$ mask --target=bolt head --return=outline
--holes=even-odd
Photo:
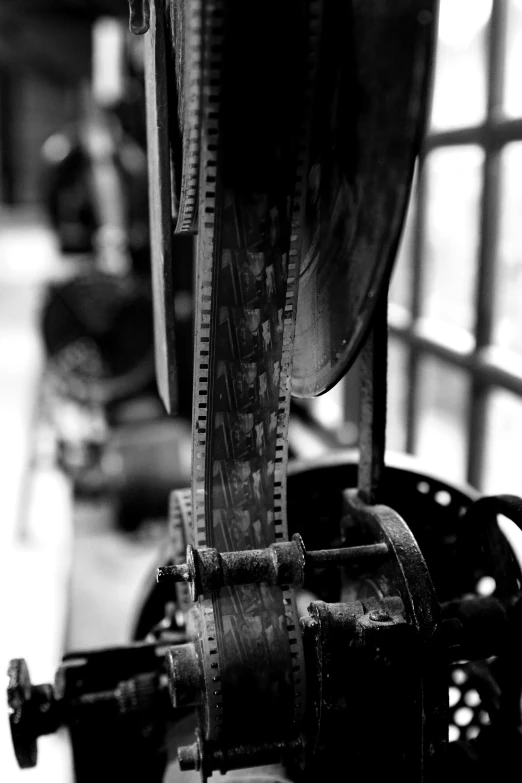
[[[28,768],[35,767],[37,762],[37,748],[35,728],[29,705],[31,700],[32,687],[27,665],[25,659],[11,659],[8,668],[8,677],[7,698],[10,728],[15,755],[20,768]]]
[[[371,621],[377,623],[389,623],[393,622],[389,614],[384,610],[371,610],[368,616]]]

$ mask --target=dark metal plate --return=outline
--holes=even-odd
[[[172,211],[168,113],[167,58],[165,35],[165,22],[161,3],[151,2],[150,29],[145,38],[145,67],[147,128],[152,271],[157,385],[162,399],[168,412],[174,412],[177,398],[175,352],[174,297],[172,273]]]
[[[293,394],[297,397],[313,397],[330,389],[349,368],[356,357],[369,328],[378,296],[388,284],[409,197],[415,159],[419,151],[425,118],[436,13],[435,0],[354,0],[350,3],[330,3],[325,6],[323,39],[327,44],[322,51],[309,168],[307,225],[302,252],[293,370]]]

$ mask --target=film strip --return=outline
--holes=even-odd
[[[203,11],[202,0],[191,0],[187,2],[177,0],[171,4],[171,22],[173,31],[177,93],[179,97],[178,110],[182,149],[182,176],[175,233],[189,233],[196,229],[198,194],[201,88],[203,47],[201,47]]]
[[[262,548],[287,538],[286,493],[287,436],[302,221],[305,207],[305,179],[308,169],[307,138],[317,64],[322,2],[295,2],[296,9],[306,21],[307,38],[302,54],[306,67],[300,117],[292,135],[293,177],[275,192],[237,184],[223,173],[222,110],[223,54],[229,4],[215,0],[203,2],[200,27],[194,20],[191,31],[200,31],[201,46],[199,184],[197,255],[195,364],[194,380],[192,522],[195,546],[213,546],[222,551]],[[250,743],[270,743],[299,733],[305,707],[304,663],[294,592],[290,586],[274,587],[263,584],[222,589],[218,596],[200,600],[201,638],[204,652],[207,704],[205,733],[207,740],[219,741],[221,747]]]

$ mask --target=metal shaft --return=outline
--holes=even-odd
[[[187,551],[187,563],[165,566],[158,569],[156,580],[160,583],[188,582],[191,586],[191,591],[194,601],[197,596],[219,591],[223,586],[262,583],[277,585],[287,584],[299,587],[304,583],[305,567],[333,567],[349,563],[353,565],[386,556],[388,552],[387,544],[383,543],[334,549],[329,549],[307,552],[300,536],[296,533],[290,542],[274,544],[263,550],[250,550],[222,553],[212,548],[204,548],[200,550],[189,547]]]
[[[360,454],[358,477],[358,493],[362,501],[372,506],[378,501],[380,486],[384,468],[387,386],[387,342],[388,338],[387,317],[387,289],[382,294],[375,310],[372,329],[361,353],[360,374],[359,446]]]

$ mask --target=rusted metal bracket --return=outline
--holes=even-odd
[[[204,739],[200,731],[196,729],[196,742],[188,746],[178,747],[178,760],[182,771],[196,770],[201,773],[202,781],[206,781],[213,771],[218,770],[223,774],[231,770],[260,765],[272,765],[283,761],[285,757],[291,753],[302,751],[302,741],[280,742],[255,746],[240,746],[228,748],[218,747]]]
[[[129,0],[129,28],[131,32],[137,35],[145,34],[149,30],[150,22],[150,7],[149,0]]]

